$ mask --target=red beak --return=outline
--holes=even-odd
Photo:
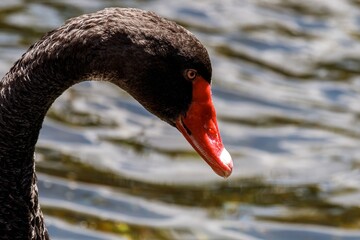
[[[226,178],[231,174],[233,166],[232,158],[223,145],[218,127],[216,117],[216,112],[212,102],[210,84],[200,76],[197,76],[193,81],[193,85],[192,102],[185,116],[181,116],[177,119],[176,124],[177,129],[182,133],[187,140],[192,146],[218,175]]]

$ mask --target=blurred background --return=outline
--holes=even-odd
[[[144,1],[60,0],[46,1],[24,0],[0,0],[0,72],[2,77],[26,49],[46,32],[60,25],[68,18],[112,6],[123,7],[134,7],[153,11],[186,27],[202,41],[210,53],[213,65],[213,95],[223,140],[233,157],[235,166],[232,176],[226,180],[219,178],[189,146],[176,130],[152,116],[124,92],[107,83],[85,82],[68,90],[57,100],[49,111],[41,133],[36,152],[40,199],[52,239],[97,239],[224,240],[228,239],[255,240],[345,240],[360,239],[360,6],[360,0],[252,0],[192,1],[160,0]]]

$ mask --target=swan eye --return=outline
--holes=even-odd
[[[186,70],[185,71],[185,76],[187,80],[191,81],[195,79],[197,75],[197,71],[193,69],[188,69]]]

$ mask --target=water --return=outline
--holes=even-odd
[[[197,35],[209,50],[213,64],[213,93],[223,140],[234,159],[234,172],[228,180],[221,179],[199,158],[175,129],[153,117],[123,91],[105,83],[86,82],[75,86],[66,92],[54,103],[45,121],[37,147],[37,169],[39,177],[40,199],[52,239],[185,239],[298,240],[351,240],[360,238],[360,103],[360,0],[310,1],[281,0],[165,1],[156,0],[150,1],[23,1],[3,0],[0,4],[0,71],[2,76],[28,47],[45,32],[63,23],[67,18],[111,6],[136,7],[154,11],[185,26]]]

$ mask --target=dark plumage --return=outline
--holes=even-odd
[[[56,98],[69,87],[78,82],[89,79],[110,81],[128,92],[153,114],[174,126],[177,118],[186,113],[192,100],[192,84],[184,75],[185,69],[195,69],[209,84],[211,77],[211,67],[208,53],[201,43],[188,31],[173,22],[161,18],[154,13],[133,9],[110,8],[91,14],[85,15],[68,20],[63,26],[46,34],[19,59],[0,82],[0,229],[1,239],[47,239],[48,237],[39,206],[33,155],[39,132],[46,112]]]

